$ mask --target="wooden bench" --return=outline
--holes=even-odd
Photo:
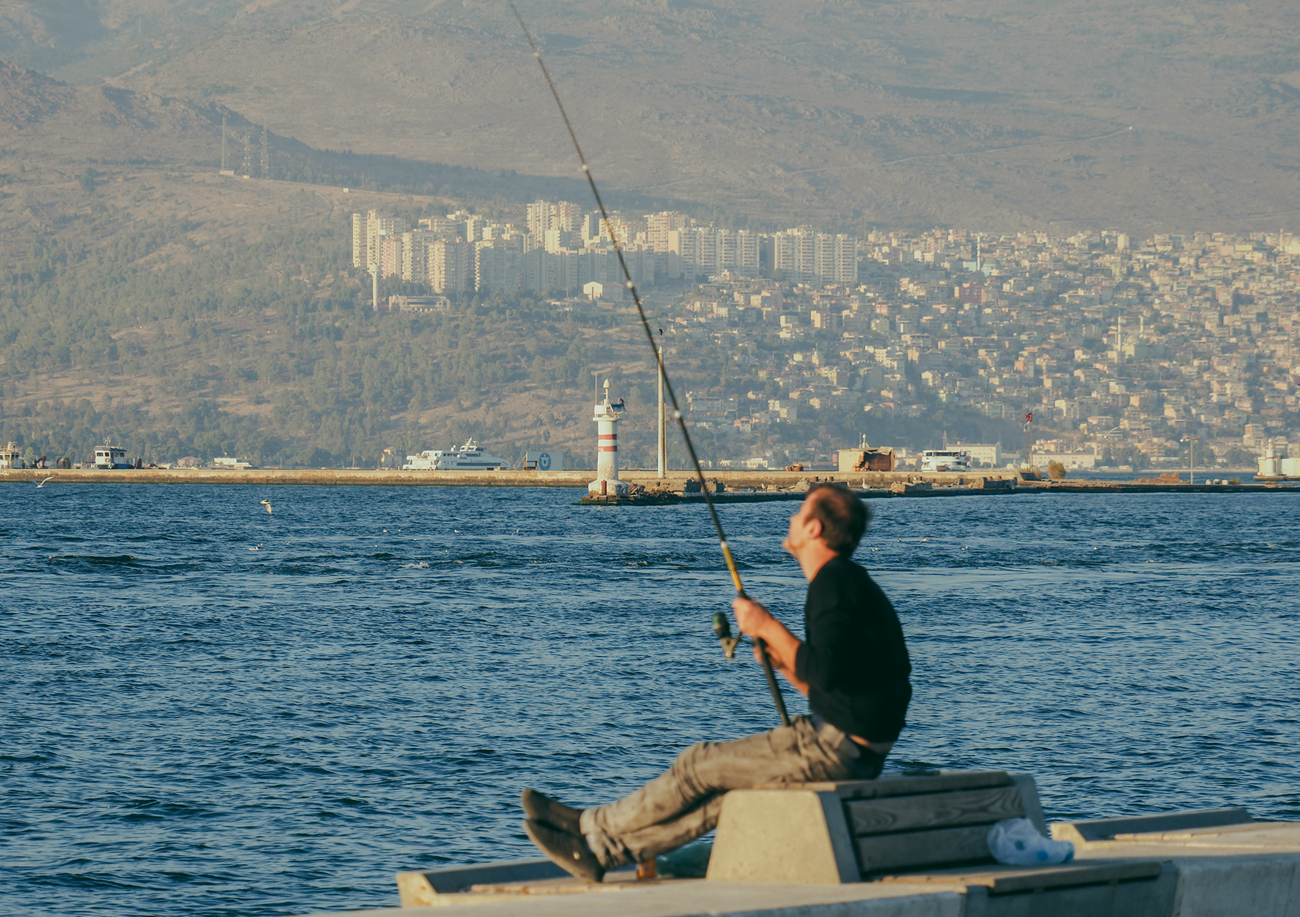
[[[732,792],[725,798],[709,870],[709,878],[730,881],[805,882],[852,882],[904,869],[992,862],[986,838],[990,826],[1004,819],[1025,817],[1047,834],[1033,778],[998,771],[976,771],[917,776],[891,775],[876,780],[791,785]]]
[[[1047,834],[1033,778],[999,771],[947,772],[923,776],[885,776],[877,780],[784,786],[732,792],[725,798],[708,871],[709,880],[758,883],[827,884],[867,881],[963,887],[968,898],[967,914],[1047,913],[1057,907],[1070,914],[1169,914],[1175,879],[1165,875],[1159,860],[1090,861],[1040,867],[998,866],[990,853],[986,837],[993,824],[1007,818],[1027,818]]]

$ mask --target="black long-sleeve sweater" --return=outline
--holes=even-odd
[[[911,666],[900,623],[892,604],[866,570],[848,558],[837,557],[823,565],[809,585],[805,606],[805,638],[796,655],[795,675],[808,684],[810,709],[846,733],[874,742],[892,742],[898,738],[912,694],[909,678]]]

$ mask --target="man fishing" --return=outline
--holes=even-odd
[[[805,639],[798,639],[762,605],[741,596],[732,603],[740,630],[754,639],[756,656],[764,643],[775,668],[808,699],[812,713],[766,732],[727,742],[702,742],[681,753],[668,771],[617,802],[581,811],[528,788],[523,792],[526,834],[552,861],[580,879],[599,883],[606,871],[633,862],[647,862],[715,829],[725,792],[772,782],[789,783],[876,778],[901,730],[911,695],[910,662],[899,620],[889,600],[864,569],[851,559],[871,517],[867,506],[848,489],[832,485],[815,486],[792,517],[782,547],[797,560],[809,584],[805,606]]]

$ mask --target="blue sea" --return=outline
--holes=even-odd
[[[761,672],[745,652],[727,662],[710,630],[710,614],[729,605],[732,590],[703,507],[576,507],[579,491],[551,489],[75,485],[53,484],[0,486],[0,913],[32,915],[282,915],[396,904],[395,871],[535,855],[521,831],[518,792],[531,784],[579,806],[614,799],[666,767],[680,749],[702,738],[729,739],[776,724]],[[1033,495],[883,500],[859,555],[898,607],[914,661],[915,701],[889,767],[1011,768],[1036,775],[1048,820],[1242,804],[1258,817],[1300,819],[1300,737],[1296,701],[1300,656],[1300,496],[1284,494]],[[779,545],[793,502],[720,507],[749,592],[799,629],[804,580]]]

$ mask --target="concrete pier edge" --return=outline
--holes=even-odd
[[[843,483],[871,498],[901,497],[987,496],[1012,494],[1134,493],[1300,493],[1300,487],[1273,482],[1230,484],[1090,481],[1092,480],[1022,481],[1016,473],[1002,470],[982,473],[968,473],[726,471],[706,472],[707,481],[724,485],[716,497],[723,502],[800,498],[810,484],[824,482]],[[45,487],[69,484],[133,484],[271,486],[362,486],[537,487],[588,489],[592,470],[538,471],[418,471],[343,469],[258,469],[236,470],[198,469],[0,469],[0,483],[27,484],[34,478],[54,477]],[[620,479],[650,492],[681,493],[693,476],[678,470],[661,479],[652,471],[620,470]],[[683,500],[702,499],[698,494],[685,493]]]

